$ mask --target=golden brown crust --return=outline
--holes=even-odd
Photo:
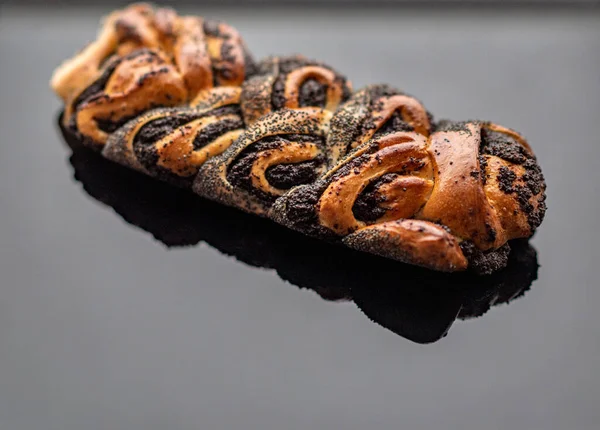
[[[352,248],[391,258],[407,263],[421,266],[435,270],[450,272],[466,270],[468,263],[455,237],[439,226],[426,221],[403,219],[369,226],[345,237],[342,242]]]
[[[502,233],[500,222],[497,215],[487,199],[481,180],[480,166],[478,157],[481,140],[480,128],[477,124],[468,123],[463,131],[443,131],[434,133],[431,137],[429,148],[429,152],[434,164],[434,188],[428,201],[418,215],[419,218],[436,222],[448,226],[458,237],[471,239],[479,249],[485,250],[498,247],[506,242],[506,238]]]
[[[162,48],[162,38],[155,28],[155,12],[150,5],[140,3],[128,7],[120,12],[114,24],[118,39],[116,50],[116,55],[121,56],[126,55],[138,49],[143,48],[156,49],[158,50]]]
[[[114,123],[119,123],[134,116],[139,113],[157,106],[174,106],[184,103],[188,94],[180,75],[172,65],[159,53],[148,51],[141,54],[124,58],[115,69],[106,84],[104,90],[85,102],[78,106],[75,115],[75,125],[80,134],[96,145],[104,145],[110,133],[100,127],[99,122]]]
[[[65,102],[65,124],[81,134],[87,143],[94,147],[101,148],[112,131],[121,126],[122,122],[152,108],[178,106],[197,99],[202,92],[219,85],[240,86],[254,65],[241,38],[235,29],[225,24],[196,17],[180,17],[171,9],[155,9],[145,4],[137,4],[111,14],[106,20],[96,42],[57,69],[51,83],[54,90]],[[149,54],[146,58],[139,58],[140,49]],[[132,54],[136,57],[134,61],[129,59]]]
[[[195,98],[190,103],[190,107],[200,108],[198,109],[207,108],[216,108],[228,105],[240,103],[241,89],[240,87],[217,87],[212,89],[199,92]]]
[[[343,97],[343,83],[338,79],[333,71],[320,66],[307,66],[294,70],[289,73],[285,85],[284,93],[285,101],[285,107],[291,109],[300,108],[299,94],[301,85],[309,79],[313,79],[322,85],[326,86],[326,98],[325,109],[332,111],[336,109]]]
[[[101,75],[102,66],[111,55],[125,56],[140,48],[159,48],[159,39],[150,29],[149,17],[153,14],[151,7],[145,4],[134,4],[123,10],[117,10],[105,18],[97,39],[75,56],[65,62],[55,70],[51,82],[52,89],[65,101],[67,108],[81,92]]]
[[[190,98],[194,97],[201,91],[209,89],[213,87],[213,75],[211,59],[207,50],[207,41],[203,29],[203,19],[194,17],[183,17],[179,19],[173,14],[169,14],[169,18],[162,18],[157,12],[157,18],[160,19],[161,26],[166,26],[165,31],[167,31],[169,44],[167,52],[172,52],[175,64],[180,72],[188,89]]]
[[[359,195],[371,183],[386,174],[399,173],[392,182],[386,183],[384,189],[379,189],[380,193],[388,192],[391,198],[385,200],[387,212],[377,221],[388,220],[394,214],[399,215],[398,218],[409,217],[419,210],[425,202],[433,185],[431,178],[431,169],[426,150],[427,141],[425,137],[416,133],[400,133],[386,136],[376,142],[379,150],[366,156],[361,155],[361,163],[347,173],[334,179],[323,192],[317,208],[320,224],[340,235],[348,234],[367,224],[359,221],[353,213],[353,208]],[[398,187],[403,194],[398,195]]]
[[[509,169],[517,178],[521,178],[525,173],[524,167],[508,163],[498,157],[485,155],[485,157],[487,167],[486,172],[488,178],[484,187],[484,192],[491,207],[496,211],[504,232],[502,235],[506,239],[511,239],[531,236],[532,232],[526,214],[520,210],[519,202],[501,190],[502,186],[498,179],[501,174],[503,168]],[[532,201],[533,204],[538,205],[539,201]],[[522,179],[519,179],[517,183],[522,184]]]
[[[432,135],[429,150],[435,164],[434,171],[435,187],[427,203],[417,217],[437,222],[449,227],[456,236],[472,242],[481,250],[497,249],[510,240],[531,236],[539,221],[532,220],[545,210],[543,177],[527,142],[517,133],[504,127],[491,123],[470,122],[460,126],[456,130],[440,131]],[[484,153],[491,144],[491,152],[499,155],[491,155]],[[483,131],[488,131],[484,140]]]
[[[482,136],[481,161],[485,164],[484,190],[492,207],[496,210],[508,240],[515,238],[530,237],[541,223],[546,210],[545,199],[545,181],[538,163],[528,143],[520,134],[510,129],[491,123],[480,123]]]
[[[155,143],[153,149],[158,153],[158,160],[157,165],[169,170],[178,176],[187,177],[194,176],[197,172],[199,167],[210,158],[215,156],[221,153],[231,145],[239,136],[243,132],[242,128],[229,131],[218,137],[198,151],[194,146],[194,137],[208,128],[209,126],[221,121],[228,121],[239,119],[234,113],[227,115],[214,115],[202,117],[176,129]]]

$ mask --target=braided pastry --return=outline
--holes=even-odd
[[[164,181],[193,190],[202,196],[270,219],[297,231],[378,255],[442,271],[458,271],[471,267],[481,273],[490,273],[506,266],[511,240],[530,237],[542,221],[545,210],[545,182],[530,145],[518,133],[490,122],[436,122],[419,100],[386,85],[372,85],[352,94],[350,81],[329,66],[300,56],[268,58],[255,65],[236,30],[224,24],[195,17],[180,17],[169,9],[154,9],[146,5],[134,5],[109,15],[96,42],[55,71],[51,86],[65,102],[63,125],[79,136],[83,143],[102,152],[104,157]]]

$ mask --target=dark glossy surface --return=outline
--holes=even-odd
[[[523,132],[536,150],[548,182],[548,215],[533,243],[539,254],[525,247],[507,272],[486,280],[434,274],[314,242],[259,220],[176,191],[110,164],[87,151],[65,145],[55,124],[60,105],[46,87],[52,69],[93,36],[101,10],[42,11],[5,9],[0,16],[0,376],[0,429],[246,429],[295,428],[595,429],[600,418],[600,334],[597,229],[600,141],[596,124],[600,108],[600,16],[595,12],[511,13],[348,10],[344,12],[285,11],[211,10],[205,14],[231,21],[244,34],[255,55],[299,52],[328,61],[351,78],[356,87],[379,81],[392,83],[418,96],[437,117],[490,119]],[[483,315],[465,322],[453,319]]]

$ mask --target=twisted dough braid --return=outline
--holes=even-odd
[[[470,266],[484,274],[506,266],[510,240],[530,237],[542,221],[545,210],[545,183],[536,159],[525,139],[514,131],[490,122],[436,122],[420,101],[387,85],[371,85],[353,94],[350,82],[329,66],[298,56],[268,58],[255,65],[236,30],[224,24],[195,17],[180,17],[171,10],[137,4],[109,15],[96,41],[56,71],[51,85],[65,103],[64,125],[79,136],[85,144],[100,151],[104,157],[174,185],[191,188],[199,195],[273,220],[306,234],[341,243],[356,249],[443,271],[463,270]]]
[[[90,145],[100,148],[105,144],[110,134],[141,113],[156,107],[181,106],[195,99],[199,93],[217,86],[240,86],[253,69],[254,63],[237,31],[225,24],[196,17],[179,17],[172,9],[160,8],[155,10],[147,4],[135,4],[123,10],[117,11],[106,18],[97,40],[56,70],[51,82],[52,89],[65,101],[65,125],[78,132]]]

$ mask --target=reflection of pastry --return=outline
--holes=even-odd
[[[65,102],[64,125],[108,159],[172,184],[190,188],[204,197],[268,218],[303,233],[390,258],[442,271],[460,271],[470,266],[484,274],[506,266],[510,240],[530,237],[541,223],[545,210],[545,182],[529,144],[517,132],[489,122],[436,122],[420,101],[387,85],[372,85],[352,94],[349,81],[329,66],[300,56],[272,57],[254,65],[238,33],[227,25],[194,17],[179,17],[170,9],[154,9],[145,5],[135,5],[109,15],[97,41],[56,71],[51,84]]]

